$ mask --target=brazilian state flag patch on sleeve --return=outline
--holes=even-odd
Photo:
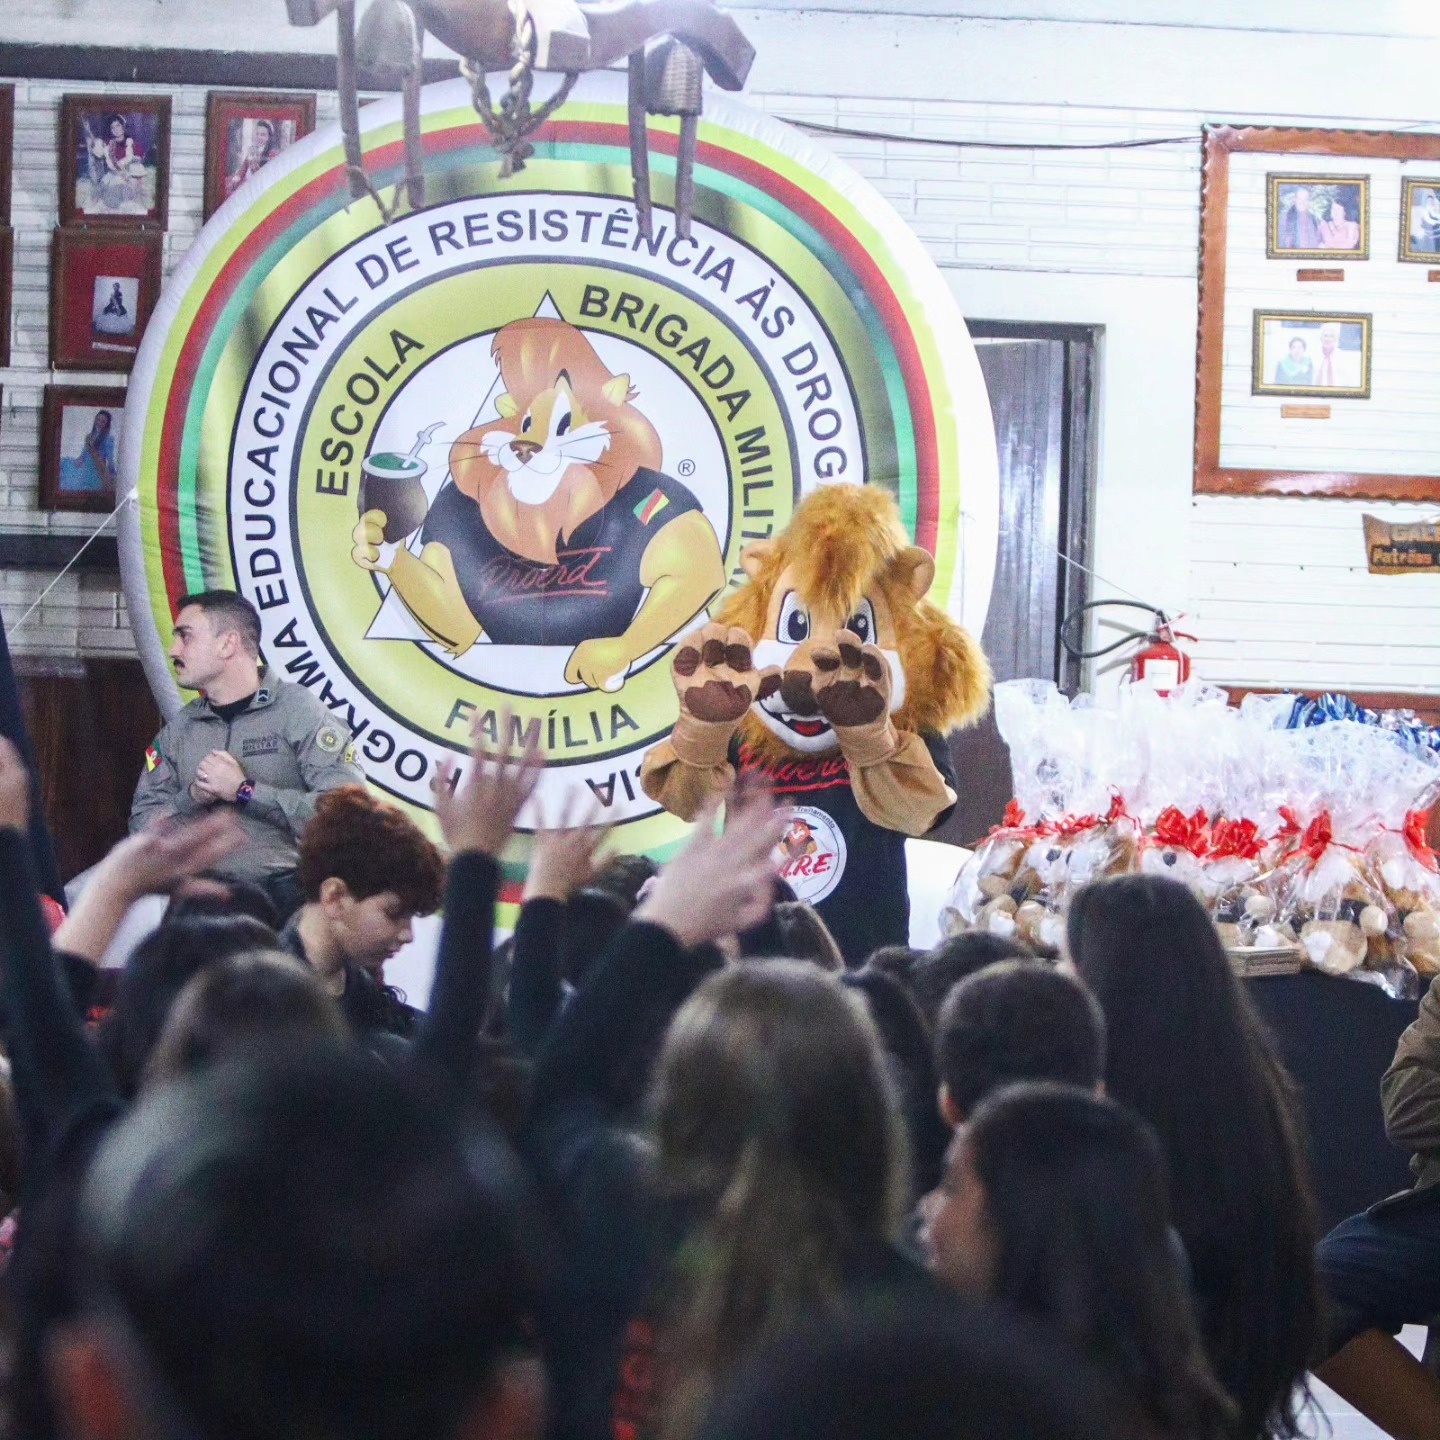
[[[152,771],[159,765],[161,758],[160,754],[153,745],[148,745],[145,751],[145,760],[147,771]]]
[[[636,505],[633,512],[642,524],[648,525],[655,516],[670,503],[668,497],[657,487],[643,500]]]

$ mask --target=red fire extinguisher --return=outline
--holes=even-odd
[[[1139,601],[1108,599],[1088,603],[1077,608],[1064,618],[1060,631],[1061,641],[1068,653],[1079,659],[1094,659],[1110,654],[1136,641],[1144,642],[1131,659],[1129,667],[1131,681],[1148,683],[1162,696],[1186,684],[1192,674],[1191,657],[1175,642],[1180,639],[1195,641],[1196,637],[1175,630],[1170,619],[1162,610]],[[1121,637],[1108,645],[1093,651],[1083,650],[1071,633],[1089,611],[1109,607],[1122,607],[1146,610],[1153,618],[1153,627],[1148,631],[1126,628]]]
[[[1164,613],[1156,611],[1156,627],[1148,638],[1148,643],[1131,658],[1130,671],[1132,681],[1149,683],[1159,695],[1166,695],[1184,685],[1191,676],[1191,661],[1189,655],[1176,644],[1177,633]],[[1177,637],[1193,640],[1193,636],[1181,635]]]

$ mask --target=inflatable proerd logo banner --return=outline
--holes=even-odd
[[[979,629],[993,568],[996,479],[989,407],[967,333],[942,280],[912,235],[865,183],[782,125],[718,100],[701,126],[694,233],[683,240],[658,206],[651,240],[639,234],[630,188],[623,79],[585,76],[520,174],[504,182],[462,81],[429,88],[424,99],[429,206],[383,227],[371,202],[348,202],[338,132],[313,135],[262,170],[212,220],[166,292],[132,378],[121,467],[141,491],[140,517],[123,544],[127,596],[152,683],[168,708],[180,700],[164,658],[176,598],[189,589],[236,587],[260,608],[267,661],[279,678],[310,687],[352,729],[370,781],[419,811],[431,809],[438,763],[480,733],[496,741],[537,733],[549,756],[541,805],[586,786],[632,849],[662,848],[678,829],[638,788],[640,757],[676,718],[668,649],[738,579],[743,546],[783,528],[799,496],[820,483],[876,483],[894,490],[916,538],[937,556],[936,596]],[[362,111],[368,169],[391,184],[400,164],[397,108],[381,102]]]

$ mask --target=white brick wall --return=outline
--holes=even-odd
[[[1186,616],[1182,627],[1203,637],[1195,656],[1205,678],[1237,684],[1434,691],[1440,681],[1440,576],[1369,576],[1362,537],[1362,511],[1403,519],[1427,518],[1436,508],[1295,499],[1227,499],[1190,496],[1196,311],[1194,299],[1148,313],[1151,285],[1115,286],[1110,277],[1195,285],[1197,264],[1203,123],[1225,120],[1332,127],[1361,123],[1322,116],[1247,114],[912,101],[874,112],[869,102],[766,95],[765,107],[794,119],[971,140],[1081,143],[1187,135],[1187,144],[1103,152],[948,151],[894,141],[822,137],[882,190],[947,270],[968,317],[1093,322],[1103,324],[1101,449],[1094,564],[1115,586],[1097,585],[1096,594],[1135,593]],[[1394,254],[1395,230],[1389,210],[1375,209],[1372,255]],[[1166,410],[1163,450],[1137,438],[1152,407]],[[1366,119],[1360,128],[1414,129],[1415,121]],[[1377,413],[1366,417],[1393,431],[1414,418]],[[1432,345],[1440,343],[1433,305],[1425,319]],[[1137,340],[1154,349],[1157,357],[1135,364]],[[1156,493],[1171,496],[1169,519],[1156,513]],[[1264,446],[1250,445],[1246,462],[1264,463]],[[1336,161],[1333,166],[1362,174],[1367,165]],[[1248,327],[1241,348],[1248,391]]]
[[[1094,566],[1117,586],[1189,615],[1185,626],[1201,634],[1200,671],[1216,681],[1432,689],[1440,672],[1440,628],[1426,623],[1440,608],[1440,578],[1376,578],[1365,574],[1359,516],[1364,507],[1411,517],[1416,507],[1367,507],[1343,502],[1227,500],[1191,497],[1196,279],[1202,124],[1208,121],[1417,128],[1428,118],[1427,46],[1314,35],[1285,38],[1313,97],[1339,97],[1346,115],[1272,113],[1275,37],[1253,32],[895,19],[810,13],[748,20],[761,51],[756,102],[780,116],[900,134],[1044,144],[1187,137],[1181,144],[1133,150],[1076,152],[949,150],[907,142],[821,137],[885,193],[945,269],[966,313],[977,318],[1081,322],[1104,327]],[[46,320],[45,272],[55,207],[53,141],[59,94],[77,85],[21,85],[17,131],[17,368],[1,373],[7,412],[0,427],[0,513],[8,524],[82,528],[85,522],[34,515],[34,464]],[[176,91],[168,264],[198,228],[204,89]],[[55,622],[56,646],[87,647],[99,632],[77,619]],[[11,618],[16,577],[3,577],[0,601]],[[1124,97],[1133,108],[1067,102]],[[1328,83],[1322,59],[1345,83]],[[322,95],[321,124],[334,110]]]

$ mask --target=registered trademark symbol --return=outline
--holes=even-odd
[[[694,474],[696,467],[694,462],[689,459],[684,459],[679,462],[677,469],[680,476],[687,478]]]

